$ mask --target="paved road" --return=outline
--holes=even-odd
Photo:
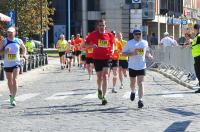
[[[105,106],[100,106],[101,102],[97,99],[96,94],[95,75],[92,80],[88,80],[88,76],[83,70],[75,68],[71,73],[59,69],[58,61],[51,59],[50,64],[46,67],[34,70],[21,76],[20,78],[21,82],[17,97],[17,107],[13,108],[10,107],[8,101],[8,92],[1,84],[0,101],[0,132],[27,132],[31,131],[36,132],[55,132],[59,131],[68,132],[146,132],[160,132],[164,131],[168,132],[187,131],[195,132],[200,131],[200,101],[200,96],[192,93],[192,91],[171,81],[159,74],[151,71],[148,71],[145,84],[145,96],[144,101],[145,105],[144,109],[139,110],[137,107],[137,100],[134,102],[129,101],[129,80],[126,79],[125,89],[119,90],[117,94],[112,94],[110,88],[107,95],[109,103]]]

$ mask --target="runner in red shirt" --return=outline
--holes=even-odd
[[[80,66],[81,54],[81,45],[84,41],[80,36],[80,34],[77,34],[75,40],[74,39],[74,44],[75,50],[74,48],[75,52],[75,56],[77,57],[78,67]]]
[[[73,66],[75,66],[75,52],[74,47],[75,41],[74,43],[75,39],[74,35],[72,35],[71,38],[70,43],[72,47],[73,55]]]
[[[97,75],[98,94],[98,98],[102,100],[102,105],[106,105],[107,103],[105,96],[107,88],[107,80],[109,65],[109,61],[111,58],[113,50],[114,37],[112,33],[106,31],[105,29],[106,27],[105,20],[102,20],[98,21],[98,31],[95,31],[90,34],[86,39],[86,43],[85,45],[89,48],[93,48],[93,54],[94,64]]]

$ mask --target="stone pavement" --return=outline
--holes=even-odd
[[[17,97],[17,106],[13,108],[9,106],[8,97],[8,92],[4,85],[0,82],[1,91],[0,92],[0,132],[27,132],[31,131],[36,132],[56,132],[60,131],[65,132],[143,132],[181,132],[183,131],[196,132],[200,131],[200,101],[200,95],[194,94],[192,90],[186,88],[166,78],[162,75],[152,71],[148,71],[145,81],[145,95],[144,100],[145,106],[142,110],[137,108],[137,100],[132,103],[129,99],[130,90],[128,77],[126,80],[125,88],[121,90],[118,89],[118,94],[112,94],[109,89],[107,96],[108,100],[108,104],[105,106],[100,106],[101,102],[97,99],[96,92],[95,76],[93,76],[93,80],[88,80],[87,73],[82,70],[83,69],[74,68],[70,74],[67,70],[61,71],[57,60],[51,59],[49,65],[39,69],[33,70],[20,76],[20,86]],[[111,88],[111,81],[108,86]]]

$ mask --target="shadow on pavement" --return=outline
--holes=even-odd
[[[186,94],[196,94],[193,92],[171,92],[169,93],[165,93],[151,94],[147,94],[144,96],[156,96],[169,95],[173,95]]]
[[[178,109],[172,108],[167,108],[163,110],[167,111],[171,113],[178,114],[184,116],[189,116],[200,115],[192,112],[191,112]]]
[[[64,114],[83,113],[90,113],[97,112],[113,114],[126,113],[128,109],[129,108],[116,107],[104,108],[107,106],[103,106],[99,104],[97,104],[93,102],[85,102],[87,103],[83,103],[72,105],[65,105],[57,106],[41,107],[31,108],[27,108],[27,110],[35,110],[33,111],[28,111],[23,115],[21,116],[34,116],[38,115],[40,116],[45,115],[43,116],[47,115],[62,114],[60,113]],[[87,106],[88,108],[85,107]],[[83,107],[84,105],[84,109]]]
[[[184,132],[191,123],[193,121],[188,120],[190,121],[176,122],[175,122],[167,128],[164,132]]]

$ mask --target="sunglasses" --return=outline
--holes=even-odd
[[[142,34],[140,33],[135,33],[134,35],[138,36]]]

